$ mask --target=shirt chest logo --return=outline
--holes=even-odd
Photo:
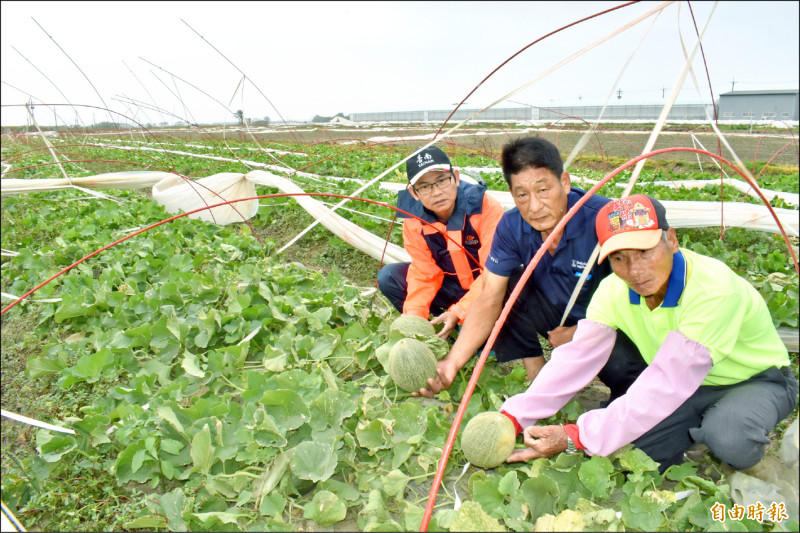
[[[587,263],[583,261],[575,260],[577,259],[572,259],[572,265],[571,265],[573,269],[581,270],[581,271],[586,268]]]
[[[467,234],[467,235],[464,240],[464,245],[467,246],[475,246],[479,245],[479,241],[477,237],[473,235]]]

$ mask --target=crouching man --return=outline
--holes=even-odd
[[[524,428],[524,443],[529,447],[515,452],[507,461],[524,461],[582,449],[588,454],[605,456],[631,442],[660,464],[660,472],[682,461],[684,452],[695,443],[704,443],[716,457],[735,471],[750,468],[763,458],[769,434],[779,421],[791,414],[797,402],[797,381],[791,369],[788,354],[773,324],[765,302],[758,292],[747,282],[719,261],[679,247],[675,230],[668,225],[662,203],[643,195],[635,195],[608,203],[596,216],[596,231],[601,248],[599,262],[607,258],[614,273],[601,282],[589,305],[585,319],[580,321],[572,341],[555,349],[549,362],[527,391],[506,400],[501,410],[512,419],[519,433]],[[635,343],[646,364],[627,392],[603,408],[585,412],[575,423],[564,426],[535,426],[536,421],[553,415],[592,380],[606,362],[619,329]]]
[[[483,283],[481,271],[485,264],[497,225],[503,215],[503,209],[499,202],[487,194],[485,185],[475,185],[461,181],[459,173],[445,153],[437,147],[428,147],[407,161],[406,168],[410,188],[398,194],[398,208],[416,216],[419,220],[402,213],[404,247],[411,257],[411,263],[394,263],[382,267],[378,273],[378,288],[402,314],[419,316],[427,320],[433,312],[432,324],[444,324],[437,336],[445,339],[457,325],[463,322],[470,307],[480,295]]]

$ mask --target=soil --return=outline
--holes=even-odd
[[[438,125],[377,125],[343,128],[330,128],[324,125],[301,125],[253,133],[256,138],[265,141],[291,143],[304,145],[321,142],[380,142],[386,149],[408,151],[429,142],[431,137],[421,137],[437,133]],[[586,129],[574,125],[524,126],[512,124],[483,124],[477,123],[454,132],[454,136],[441,142],[468,153],[483,153],[498,158],[502,145],[514,138],[532,135],[542,136],[557,145],[563,154],[568,154],[585,133]],[[788,130],[771,129],[767,131],[761,130],[732,130],[722,132],[732,148],[744,163],[749,166],[755,161],[770,161],[772,165],[798,166],[798,149],[794,134]],[[593,134],[581,152],[582,157],[614,158],[627,160],[640,155],[650,136],[651,124],[605,126]],[[709,127],[700,125],[672,125],[663,129],[652,150],[674,147],[687,147],[703,149],[718,153],[733,163],[730,152],[720,144],[715,134]],[[656,157],[660,160],[697,162],[698,154],[686,152],[673,152]],[[204,133],[202,137],[251,140],[250,135],[244,131]],[[196,133],[187,131],[186,136],[197,137]],[[705,157],[701,162],[708,164],[711,158]],[[616,165],[609,165],[606,169],[611,171]]]

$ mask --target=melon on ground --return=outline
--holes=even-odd
[[[516,432],[513,424],[508,417],[497,411],[479,413],[467,423],[461,438],[461,448],[466,458],[471,464],[483,468],[494,468],[504,463],[514,450],[516,439]]]
[[[412,338],[416,335],[427,337],[435,336],[435,328],[429,321],[421,317],[414,315],[406,315],[404,314],[395,319],[390,326],[390,333],[395,332],[399,333],[402,337]]]
[[[396,342],[389,352],[386,368],[387,373],[400,388],[409,392],[415,392],[428,387],[428,379],[437,377],[437,360],[428,346],[424,343],[412,338],[404,338]]]

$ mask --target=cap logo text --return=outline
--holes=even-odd
[[[620,199],[614,203],[612,210],[608,215],[610,229],[614,233],[619,233],[625,231],[647,229],[657,224],[651,219],[649,209],[640,203],[633,204],[625,199]]]

